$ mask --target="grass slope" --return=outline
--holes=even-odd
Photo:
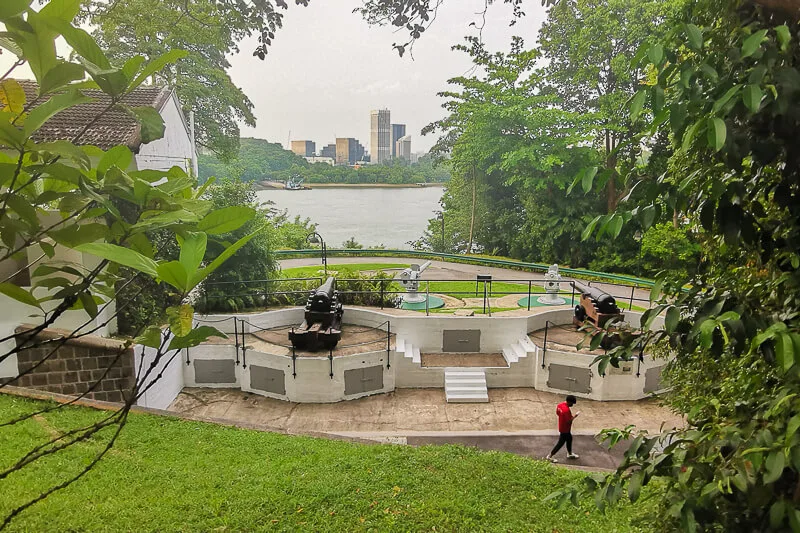
[[[641,507],[621,506],[602,515],[587,502],[579,508],[557,509],[542,499],[553,490],[581,478],[584,474],[509,454],[451,446],[414,448],[404,446],[372,445],[264,433],[140,414],[132,416],[113,451],[83,479],[20,515],[12,524],[11,531],[549,531],[637,531],[628,524]],[[46,459],[0,481],[0,516],[50,485],[78,471],[103,444],[102,437],[77,446],[56,458]],[[0,467],[6,468],[34,444],[61,430],[96,419],[103,414],[87,408],[67,408],[12,427],[0,428]],[[41,403],[0,394],[0,421],[38,407]]]

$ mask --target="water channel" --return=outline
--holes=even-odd
[[[427,227],[428,219],[435,217],[443,190],[441,186],[389,188],[368,187],[328,188],[297,190],[266,189],[258,192],[260,201],[272,201],[278,209],[286,209],[292,218],[297,215],[318,224],[317,230],[330,248],[341,247],[342,243],[352,237],[365,246],[383,245],[393,249],[409,249],[408,241],[417,240]]]

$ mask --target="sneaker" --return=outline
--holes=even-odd
[[[547,460],[551,462],[552,463],[557,463],[558,461],[558,460],[549,455],[545,457],[545,460]]]
[[[577,454],[571,453],[566,457],[569,459],[578,459],[580,456]]]

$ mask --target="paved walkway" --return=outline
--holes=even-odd
[[[249,424],[263,429],[298,434],[327,434],[392,443],[413,445],[455,443],[477,446],[484,449],[501,450],[533,457],[544,457],[556,441],[555,406],[563,400],[562,396],[526,388],[489,389],[490,403],[467,404],[445,403],[444,389],[399,389],[391,393],[331,404],[297,404],[273,399],[236,390],[186,388],[176,399],[169,410],[193,416]],[[582,413],[574,424],[575,442],[574,449],[582,458],[566,461],[566,451],[559,452],[562,463],[589,468],[612,468],[625,449],[609,451],[597,444],[593,436],[604,428],[634,424],[639,428],[657,432],[661,426],[672,427],[682,425],[681,419],[652,400],[609,402],[580,400],[575,408]]]
[[[477,274],[491,274],[494,280],[515,281],[524,281],[543,278],[544,273],[535,273],[495,267],[436,261],[432,261],[430,266],[423,274],[423,280],[474,280]],[[426,260],[420,258],[398,257],[328,257],[328,264],[386,263],[405,264],[416,263],[420,264]],[[596,286],[618,299],[621,307],[630,299],[632,289],[606,283],[592,282],[591,286]],[[289,259],[279,261],[282,268],[287,268],[316,265],[320,265],[320,257],[303,257],[305,258]],[[634,294],[634,304],[643,307],[647,307],[649,302],[649,289],[635,289]],[[564,277],[564,282],[570,282],[572,278]],[[527,286],[520,291],[527,291]],[[518,299],[525,295],[520,294]],[[564,284],[565,290],[568,285]]]

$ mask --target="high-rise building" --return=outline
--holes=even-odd
[[[356,138],[336,138],[336,165],[352,165],[363,159],[364,153],[364,148]]]
[[[391,124],[391,137],[392,157],[398,157],[398,154],[396,152],[396,142],[400,139],[406,135],[406,124]]]
[[[320,156],[323,157],[330,158],[334,160],[336,159],[336,143],[332,144],[329,144],[321,149]]]
[[[315,144],[313,141],[303,140],[297,140],[295,141],[291,141],[291,151],[300,156],[305,157],[315,156]]]
[[[370,148],[371,162],[380,164],[391,159],[392,156],[390,110],[389,109],[371,110],[371,131]]]
[[[411,135],[406,135],[397,140],[395,147],[396,153],[396,157],[399,159],[404,159],[407,161],[411,161]]]

